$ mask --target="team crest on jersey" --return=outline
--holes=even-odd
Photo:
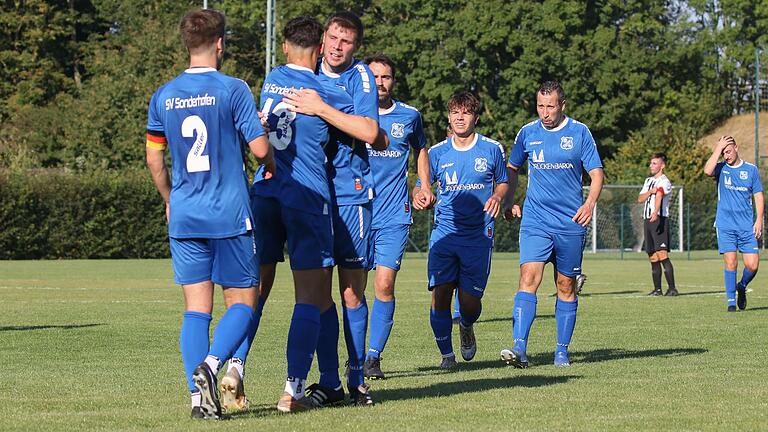
[[[746,171],[740,171],[740,179],[745,180],[749,179],[748,178],[748,172]]]
[[[573,137],[569,137],[563,136],[560,141],[560,145],[561,149],[566,150],[571,150],[573,147]]]
[[[405,133],[405,125],[400,123],[393,123],[391,129],[391,135],[395,138],[400,138],[404,137]]]
[[[476,158],[474,163],[474,167],[475,171],[480,172],[486,172],[488,168],[488,166],[487,159],[483,158]]]

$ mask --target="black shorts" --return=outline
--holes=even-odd
[[[654,223],[647,219],[644,220],[644,240],[645,250],[649,255],[662,250],[669,251],[670,247],[670,233],[668,217],[659,217]]]

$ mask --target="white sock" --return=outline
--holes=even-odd
[[[287,377],[284,391],[288,393],[295,399],[300,399],[304,397],[305,381],[307,380],[293,377]]]
[[[244,380],[244,363],[241,359],[237,358],[232,358],[228,363],[228,367],[227,371],[228,371],[234,368],[238,373],[242,381],[243,378]]]
[[[209,367],[214,375],[217,375],[219,371],[220,367],[220,361],[217,357],[209,355],[205,358],[204,362],[205,362]]]
[[[200,392],[196,391],[197,392],[192,392],[190,393],[191,401],[191,407],[193,408],[201,405],[201,396]]]

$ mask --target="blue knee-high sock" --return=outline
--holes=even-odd
[[[458,293],[458,289],[457,287],[454,291],[454,301],[453,318],[461,318],[460,305]]]
[[[527,350],[527,342],[531,326],[535,318],[536,314],[537,298],[535,294],[520,291],[516,294],[513,309],[513,335],[515,347],[525,351]]]
[[[445,356],[453,353],[452,342],[452,318],[450,310],[438,310],[430,309],[430,322],[437,345],[442,355]]]
[[[288,376],[293,378],[306,379],[312,364],[314,353],[318,343],[318,339],[320,331],[320,311],[316,306],[308,304],[295,304],[288,335],[286,353],[288,368]]]
[[[743,287],[746,287],[752,280],[755,276],[757,272],[757,269],[754,273],[750,271],[745,267],[742,273],[742,277],[740,283]]]
[[[573,333],[575,325],[578,305],[578,299],[571,302],[558,299],[556,299],[555,313],[557,333],[557,346],[555,352],[567,352]]]
[[[229,359],[237,348],[241,343],[252,325],[254,314],[254,310],[249,306],[245,304],[234,304],[229,307],[216,326],[211,344],[211,348],[208,354],[219,359],[220,363]]]
[[[384,349],[390,335],[394,323],[393,319],[395,310],[395,299],[388,301],[382,301],[375,297],[371,313],[370,322],[370,329],[369,346],[367,358],[379,358],[381,353]]]
[[[368,322],[368,307],[364,296],[359,306],[353,309],[345,307],[343,309],[343,315],[345,339],[349,361],[348,388],[356,388],[364,382],[363,367],[366,352],[365,347]]]
[[[209,328],[211,320],[211,315],[206,313],[188,311],[183,314],[183,320],[180,333],[180,349],[186,376],[187,376],[189,389],[192,393],[196,391],[192,377],[194,370],[200,363],[204,361],[209,350]]]
[[[257,306],[254,315],[252,323],[247,332],[244,339],[236,350],[232,357],[234,359],[239,359],[244,364],[247,358],[249,351],[258,329],[262,315],[265,302],[263,298],[259,297]]]
[[[481,314],[482,310],[482,304],[481,302],[476,311],[471,313],[465,310],[461,310],[461,323],[466,327],[474,324],[479,318]]]
[[[736,306],[736,271],[724,270],[725,289],[726,293],[727,301],[728,306]]]
[[[339,367],[338,351],[339,325],[337,309],[335,303],[320,315],[320,330],[316,350],[317,354],[318,366],[320,373],[319,385],[336,390],[341,384],[338,371]]]

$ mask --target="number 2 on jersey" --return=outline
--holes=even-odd
[[[194,115],[185,118],[182,124],[182,136],[186,138],[190,138],[194,137],[196,132],[197,136],[187,156],[186,166],[189,173],[198,172],[210,171],[209,155],[203,155],[208,137],[206,125],[199,116]]]
[[[289,110],[290,104],[280,101],[272,110],[272,105],[274,102],[273,98],[268,98],[261,112],[266,115],[273,115],[277,117],[277,123],[275,130],[271,130],[269,134],[269,139],[274,148],[278,150],[285,150],[290,144],[293,132],[291,126],[291,122],[296,118],[296,113]]]

